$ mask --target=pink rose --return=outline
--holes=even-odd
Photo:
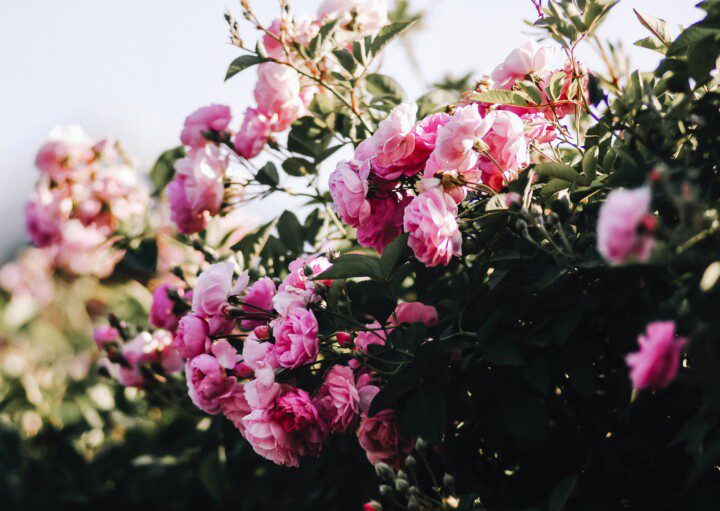
[[[490,112],[484,118],[480,113],[478,106],[473,104],[457,108],[452,118],[443,126],[438,131],[435,149],[432,156],[439,167],[443,170],[454,171],[461,175],[473,171],[477,163],[478,155],[475,149],[476,142],[486,135],[491,128],[494,121],[494,113]],[[426,171],[426,177],[431,177]],[[473,182],[472,178],[467,181]]]
[[[92,275],[102,278],[109,276],[118,262],[122,259],[124,252],[113,249],[113,240],[108,238],[109,233],[107,229],[91,225],[85,226],[81,221],[73,219],[63,224],[62,228],[61,239],[58,245],[55,262],[57,266],[74,275]]]
[[[125,344],[122,349],[122,355],[128,365],[119,367],[119,380],[122,385],[132,387],[141,387],[145,381],[141,369],[142,365],[160,364],[167,373],[179,372],[183,366],[183,362],[172,345],[172,337],[170,333],[164,330],[157,330],[152,334],[143,331],[133,339]]]
[[[259,154],[270,138],[271,128],[269,119],[255,108],[247,108],[242,126],[235,136],[233,144],[238,154],[247,159],[253,158]]]
[[[153,301],[150,310],[150,315],[149,319],[151,324],[158,328],[163,328],[173,332],[177,329],[178,324],[180,320],[179,316],[174,312],[176,306],[175,301],[170,298],[169,292],[176,292],[181,298],[183,294],[182,290],[177,289],[173,286],[167,283],[163,283],[156,287],[153,293]]]
[[[556,125],[548,120],[544,114],[537,112],[533,113],[524,113],[521,117],[525,126],[525,137],[528,147],[533,141],[540,144],[553,142],[557,137]]]
[[[94,156],[91,140],[81,127],[74,125],[55,127],[50,134],[50,141],[43,145],[38,151],[35,162],[36,167],[42,172],[54,180],[60,181],[68,177],[76,171],[78,167],[82,167],[91,161]]]
[[[367,354],[369,345],[377,345],[384,346],[386,343],[387,334],[380,323],[377,320],[372,323],[364,325],[368,330],[358,331],[355,340],[355,345],[358,350]]]
[[[487,151],[479,155],[479,167],[483,173],[481,179],[488,185],[491,176],[501,172],[504,183],[517,179],[518,170],[528,165],[530,157],[524,131],[524,125],[521,118],[509,111],[497,111],[490,131],[481,140],[487,145]]]
[[[284,36],[286,46],[291,51],[294,42],[304,47],[317,35],[319,28],[315,20],[308,16],[298,16],[291,18],[286,18],[286,28]],[[276,18],[268,28],[268,33],[265,34],[262,39],[264,47],[268,56],[277,60],[283,61],[287,61],[287,55],[280,41],[282,19]]]
[[[275,353],[275,345],[270,342],[260,342],[254,333],[250,333],[243,343],[242,357],[245,364],[254,371],[264,367],[275,369],[279,367]]]
[[[370,213],[365,222],[357,228],[358,241],[361,245],[372,247],[381,254],[387,245],[401,234],[403,222],[403,214],[406,206],[411,202],[412,198],[404,194],[394,194],[388,197],[369,199]]]
[[[663,321],[648,324],[645,334],[638,337],[639,351],[626,355],[626,362],[630,369],[630,377],[634,390],[641,390],[647,388],[656,389],[668,386],[676,377],[678,373],[681,353],[688,342],[686,338],[676,338],[675,333],[676,327],[674,321]]]
[[[273,369],[264,364],[258,364],[254,371],[254,379],[248,382],[244,385],[245,397],[250,407],[254,410],[263,410],[270,407],[282,389],[280,384],[275,381],[275,373]]]
[[[419,322],[424,324],[428,327],[436,326],[439,320],[437,311],[434,307],[423,304],[419,302],[404,302],[397,305],[393,315],[389,319],[390,324],[414,323]]]
[[[359,397],[358,390],[355,385],[355,379],[352,369],[346,366],[334,365],[326,375],[325,379],[316,396],[316,406],[322,418],[328,425],[330,431],[334,433],[344,432],[348,430],[359,412]]]
[[[605,201],[600,208],[597,226],[597,246],[598,250],[605,260],[611,263],[620,264],[635,260],[642,262],[648,261],[655,243],[652,233],[654,229],[654,218],[649,211],[651,199],[651,193],[649,188],[643,187],[634,190],[616,189],[609,193]]]
[[[361,420],[357,433],[360,446],[366,451],[367,459],[374,465],[382,461],[398,469],[405,456],[412,450],[411,442],[403,437],[397,422],[397,413],[392,410],[384,410],[371,417],[364,415]]]
[[[289,264],[289,274],[283,281],[273,299],[273,306],[280,315],[286,315],[288,311],[298,307],[302,308],[311,303],[319,301],[320,297],[316,291],[316,284],[320,283],[329,286],[333,281],[313,281],[309,279],[318,275],[332,266],[328,259],[322,256],[301,256]]]
[[[242,300],[243,302],[242,309],[244,313],[241,324],[242,328],[246,330],[251,330],[258,326],[265,324],[269,321],[273,310],[273,298],[276,293],[276,285],[270,277],[264,277],[259,279],[252,285],[248,288]]]
[[[106,346],[119,340],[120,336],[118,330],[108,325],[99,326],[94,329],[93,337],[98,347],[98,348],[102,349]]]
[[[229,341],[225,339],[222,339],[212,344],[210,351],[221,366],[227,369],[235,369],[236,365],[239,363],[240,359],[236,349],[231,345]]]
[[[321,450],[324,438],[323,431],[323,425],[316,409],[307,393],[300,389],[288,389],[284,394],[278,397],[274,405],[268,408],[255,410],[242,419],[245,429],[246,438],[258,454],[278,464],[295,467],[299,465],[299,458],[303,456],[317,456]]]
[[[417,105],[404,103],[393,108],[386,119],[380,122],[377,130],[374,134],[359,145],[355,153],[355,159],[359,161],[372,160],[374,173],[384,179],[391,180],[397,179],[403,173],[404,168],[400,161],[411,156],[415,148],[415,139],[414,128],[417,111]]]
[[[26,229],[33,244],[38,247],[46,247],[60,241],[63,222],[68,220],[72,207],[72,202],[70,198],[58,190],[50,190],[40,186],[32,195],[25,211],[26,219]]]
[[[192,309],[193,313],[203,317],[212,317],[221,314],[233,286],[233,276],[234,266],[231,261],[225,261],[211,265],[202,272],[198,278],[193,292]]]
[[[174,345],[180,355],[184,358],[191,359],[201,354],[206,352],[210,344],[208,321],[200,317],[192,314],[188,314],[180,319],[174,339]]]
[[[298,73],[287,65],[269,62],[258,65],[258,79],[254,93],[257,104],[257,110],[269,119],[272,131],[284,131],[297,119],[306,113],[306,107],[300,94],[301,87]]]
[[[354,227],[361,225],[370,214],[370,204],[367,199],[368,189],[368,178],[370,171],[370,166],[368,161],[362,163],[355,161],[341,161],[329,178],[329,190],[334,202],[337,214],[346,223]]]
[[[318,323],[312,311],[300,307],[290,310],[286,317],[282,317],[273,321],[272,326],[275,339],[275,351],[279,364],[284,367],[293,368],[307,364],[315,361],[319,350]]]
[[[225,370],[212,355],[202,354],[190,360],[186,367],[186,378],[188,385],[188,393],[193,403],[199,408],[210,414],[217,414],[222,410],[221,401],[233,393],[236,382],[235,377],[228,377]]]
[[[224,193],[223,180],[228,162],[227,158],[216,145],[207,145],[186,157],[179,160],[175,163],[176,175],[168,187],[168,193],[173,221],[181,232],[188,234],[197,232],[206,226],[210,218],[218,213],[222,204]]]
[[[230,420],[233,424],[240,432],[243,437],[245,437],[245,426],[242,421],[244,417],[251,413],[252,410],[246,400],[243,385],[237,382],[235,386],[229,394],[220,400],[223,415]]]
[[[324,0],[317,10],[318,19],[340,19],[345,28],[352,31],[352,36],[345,39],[352,40],[358,40],[363,37],[377,33],[384,26],[388,23],[386,0]]]
[[[461,255],[462,240],[457,221],[457,207],[453,199],[438,188],[434,188],[423,193],[416,197],[405,210],[404,221],[404,230],[410,234],[408,244],[413,251],[417,259],[430,267],[440,265],[448,265],[453,256],[457,257]]]
[[[203,132],[221,132],[225,130],[229,124],[231,119],[230,107],[224,105],[214,104],[209,106],[203,107],[190,114],[185,120],[184,127],[181,133],[180,138],[183,144],[195,149],[205,146],[208,142],[203,135]]]
[[[515,83],[526,79],[529,74],[542,74],[548,71],[554,60],[556,55],[556,48],[553,46],[539,46],[536,42],[531,40],[525,43],[510,53],[503,63],[497,66],[493,71],[491,76],[496,88],[510,90]]]

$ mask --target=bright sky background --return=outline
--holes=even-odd
[[[24,240],[23,209],[38,173],[33,166],[35,152],[55,124],[79,123],[94,137],[113,133],[139,161],[142,169],[148,169],[162,150],[176,145],[184,117],[197,107],[214,102],[229,103],[238,119],[251,100],[255,73],[248,70],[225,84],[222,79],[230,61],[240,53],[227,42],[227,26],[222,16],[227,8],[239,15],[239,0],[23,0],[18,2],[4,2],[0,16],[0,154],[2,158],[0,197],[1,231],[0,259],[4,257]],[[448,72],[458,75],[471,70],[479,76],[489,72],[513,49],[528,38],[528,29],[523,22],[536,14],[530,0],[410,0],[427,12],[424,29],[413,36],[412,44],[427,80],[434,81]],[[635,68],[652,71],[660,55],[632,46],[632,42],[647,35],[632,14],[632,8],[667,19],[676,33],[678,27],[696,21],[702,14],[693,7],[697,0],[621,0],[606,22],[600,35],[624,42]],[[384,71],[398,79],[412,99],[422,93],[426,85],[413,73],[402,48],[396,44],[389,49],[384,65]],[[278,13],[276,0],[253,0],[258,16],[269,21]],[[291,0],[295,13],[313,13],[320,0]],[[247,24],[243,36],[249,41],[257,37]],[[601,64],[590,55],[586,60],[591,68]]]

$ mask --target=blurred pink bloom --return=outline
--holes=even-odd
[[[626,355],[626,362],[630,369],[630,377],[634,390],[641,390],[647,388],[655,389],[668,386],[677,376],[680,362],[680,354],[688,342],[686,338],[676,338],[675,332],[676,328],[674,321],[664,321],[647,324],[646,332],[638,337],[639,351]]]
[[[150,310],[149,320],[152,325],[158,328],[163,328],[173,332],[177,329],[180,318],[175,312],[176,305],[175,301],[170,298],[169,292],[177,293],[179,298],[183,297],[183,290],[177,288],[167,283],[162,283],[153,290],[153,301]]]
[[[343,25],[353,33],[352,37],[348,37],[349,40],[356,40],[376,33],[388,23],[386,0],[324,0],[317,10],[318,19],[340,19]]]
[[[109,344],[118,341],[120,337],[118,330],[108,325],[102,325],[104,326],[99,326],[94,329],[93,337],[96,344],[98,348],[102,349]]]
[[[172,335],[165,330],[157,330],[151,334],[147,332],[142,332],[122,347],[122,355],[129,366],[121,365],[119,369],[119,381],[124,386],[141,387],[144,382],[141,365],[160,364],[167,373],[179,372],[182,368],[183,363],[172,343]]]
[[[258,65],[258,80],[255,88],[254,95],[257,105],[257,110],[268,118],[272,131],[285,131],[293,122],[306,113],[306,107],[300,94],[301,90],[300,76],[294,69],[282,64],[270,62]]]
[[[269,118],[254,108],[247,108],[242,126],[235,136],[233,144],[236,150],[243,158],[250,159],[258,155],[270,138],[271,130]]]
[[[203,135],[203,132],[221,132],[225,130],[229,124],[231,119],[231,112],[228,106],[217,104],[212,105],[200,108],[188,116],[185,120],[184,127],[180,136],[182,143],[191,148],[196,149],[205,146],[208,142]]]
[[[599,212],[597,227],[597,246],[598,250],[605,260],[611,263],[620,264],[634,260],[643,262],[649,259],[655,243],[655,239],[653,235],[654,225],[654,218],[649,211],[651,199],[651,193],[649,188],[644,187],[636,189],[616,189],[609,193]]]
[[[224,261],[208,266],[199,276],[193,291],[192,310],[194,313],[202,317],[212,317],[221,314],[223,308],[227,302],[228,297],[233,287],[233,278],[234,266],[231,261]]]
[[[62,226],[69,218],[72,208],[72,202],[65,192],[58,190],[51,190],[40,185],[33,193],[25,211],[26,219],[26,228],[32,242],[37,247],[45,247],[57,243],[61,237]]]
[[[81,127],[74,125],[60,126],[53,129],[50,134],[50,141],[43,145],[38,151],[35,162],[36,167],[42,172],[54,180],[63,180],[77,171],[78,167],[82,167],[91,161],[94,156],[91,140]]]
[[[379,462],[384,462],[398,469],[405,456],[412,450],[411,442],[403,436],[398,425],[396,412],[392,410],[384,410],[371,417],[363,415],[357,432],[357,436],[361,447],[366,451],[367,458],[373,465]]]

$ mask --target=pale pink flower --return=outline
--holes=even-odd
[[[33,193],[25,211],[27,232],[33,244],[38,247],[45,247],[55,244],[60,240],[63,222],[68,221],[72,208],[72,201],[67,195],[59,190],[50,190],[41,185]]]
[[[387,117],[379,123],[378,127],[374,134],[359,145],[355,153],[355,159],[359,161],[371,160],[375,174],[384,179],[393,180],[403,174],[404,167],[400,162],[411,156],[415,148],[415,140],[414,127],[418,108],[416,104],[403,103],[393,108]]]
[[[279,318],[273,321],[272,326],[275,339],[275,351],[279,364],[284,367],[295,368],[315,361],[319,350],[318,324],[313,311],[298,307],[289,311],[287,316]]]
[[[286,26],[284,35],[286,47],[292,52],[293,42],[304,47],[317,35],[319,28],[317,23],[310,16],[304,16],[289,17],[285,19]],[[263,45],[268,56],[277,60],[286,61],[288,57],[280,41],[282,19],[276,18],[268,28],[262,39]]]
[[[203,132],[221,132],[225,130],[229,124],[231,119],[231,114],[230,109],[227,105],[213,104],[208,106],[200,108],[191,114],[185,119],[184,126],[180,136],[182,143],[191,148],[196,149],[204,146],[208,143],[207,139],[203,136]]]
[[[246,401],[243,385],[237,382],[232,391],[225,397],[220,400],[223,415],[230,420],[233,424],[240,432],[243,437],[245,437],[245,427],[242,421],[244,417],[251,413],[252,409]]]
[[[273,369],[280,367],[275,354],[275,345],[270,342],[260,342],[255,333],[250,333],[243,343],[242,357],[245,364],[254,371],[266,367]]]
[[[175,163],[176,175],[168,187],[168,196],[172,213],[172,218],[180,231],[186,234],[197,232],[206,226],[210,218],[218,213],[222,204],[224,193],[223,180],[228,163],[227,156],[216,145],[208,145],[179,160]]]
[[[368,187],[368,178],[370,171],[369,161],[361,162],[354,161],[341,161],[329,178],[329,190],[334,203],[337,214],[346,223],[354,227],[361,225],[370,213],[370,205],[367,199]]]
[[[605,260],[611,263],[620,264],[634,260],[643,262],[648,260],[652,252],[655,242],[652,232],[654,228],[654,218],[649,211],[651,199],[651,193],[649,188],[644,187],[636,189],[616,189],[609,193],[599,212],[597,227],[597,244],[598,250]]]
[[[412,323],[419,322],[424,324],[428,327],[434,326],[438,323],[439,319],[437,311],[434,307],[423,304],[419,302],[404,302],[397,305],[393,315],[389,319],[390,324]]]
[[[408,244],[413,251],[417,259],[430,267],[440,265],[448,265],[453,257],[461,256],[462,240],[457,221],[457,207],[453,199],[439,189],[435,188],[425,192],[416,197],[405,210],[404,221],[404,231],[410,234]]]
[[[677,376],[680,362],[680,355],[689,340],[681,337],[676,337],[675,333],[676,327],[674,321],[662,321],[648,324],[646,332],[638,337],[639,351],[626,355],[626,362],[630,369],[630,376],[634,390],[641,390],[647,388],[655,389],[668,386]]]
[[[269,62],[258,65],[258,79],[254,93],[258,111],[267,117],[272,131],[284,131],[297,119],[306,113],[306,107],[300,95],[301,89],[300,76],[294,69],[282,64]]]
[[[347,40],[357,40],[368,35],[373,35],[388,23],[386,0],[324,0],[318,9],[317,16],[321,19],[340,19],[346,30],[352,32],[352,36],[347,36]]]
[[[315,399],[315,403],[320,415],[327,424],[330,431],[334,433],[344,432],[349,429],[359,412],[359,397],[358,390],[355,385],[355,377],[352,369],[346,366],[334,365],[327,373]]]
[[[91,161],[94,156],[91,140],[81,127],[73,125],[55,127],[50,134],[50,141],[43,145],[38,152],[35,162],[36,167],[42,172],[55,180],[63,180]]]
[[[184,358],[191,359],[207,351],[211,342],[209,336],[209,329],[207,321],[203,318],[192,314],[188,314],[180,319],[174,339],[174,345],[180,355]]]
[[[195,288],[193,291],[192,310],[195,314],[204,317],[212,317],[221,314],[233,286],[233,276],[234,266],[231,261],[225,261],[208,266],[200,275],[197,280]]]
[[[441,172],[450,171],[463,176],[470,183],[476,182],[476,168],[478,160],[478,154],[475,148],[477,142],[485,136],[493,125],[495,113],[491,111],[483,117],[477,105],[473,104],[457,108],[452,118],[438,130],[435,148],[428,163],[429,166],[439,168]],[[434,168],[432,174],[426,168],[425,177],[431,177],[438,173]]]
[[[191,360],[186,367],[186,378],[188,386],[188,393],[193,403],[199,408],[210,414],[217,414],[222,410],[221,401],[233,393],[236,382],[236,378],[227,376],[226,370],[221,366],[216,358],[207,354],[201,354]]]
[[[403,436],[397,421],[397,413],[392,410],[384,410],[371,417],[363,415],[357,433],[360,446],[365,450],[368,459],[373,465],[382,462],[398,468],[405,457],[412,449],[411,442]]]
[[[536,42],[531,40],[523,44],[508,55],[504,62],[496,67],[492,72],[491,76],[496,88],[510,90],[516,82],[524,80],[531,74],[542,74],[548,71],[552,65],[556,55],[556,47],[552,46],[540,46]]]
[[[490,131],[483,137],[482,141],[487,149],[480,153],[478,165],[482,172],[481,180],[498,191],[496,175],[501,175],[503,185],[518,178],[518,170],[527,166],[530,158],[522,120],[518,115],[508,111],[497,111]]]
[[[79,220],[73,219],[62,225],[61,239],[57,246],[55,262],[57,266],[74,275],[92,275],[103,278],[111,274],[116,264],[122,259],[124,252],[113,249],[113,240],[107,237],[109,233],[106,228],[100,228],[93,225],[84,226]]]
[[[405,194],[394,194],[388,197],[369,199],[370,207],[370,214],[365,222],[357,227],[358,242],[363,246],[369,246],[381,253],[387,245],[401,234],[403,222],[403,214],[406,206],[411,202],[412,198]]]
[[[240,356],[238,354],[236,349],[231,345],[229,341],[225,339],[222,339],[212,344],[210,351],[221,366],[227,369],[234,369],[240,360]]]
[[[556,127],[555,123],[549,121],[543,113],[536,112],[532,113],[525,113],[521,115],[525,128],[525,137],[528,147],[533,141],[540,144],[553,142],[557,137]]]
[[[269,118],[254,108],[247,108],[242,126],[235,136],[233,143],[238,154],[244,158],[249,159],[253,158],[259,154],[269,140],[271,132],[271,126]]]
[[[273,308],[273,298],[276,293],[276,285],[270,277],[262,277],[249,287],[242,299],[243,304],[242,309],[244,314],[241,323],[242,328],[246,330],[251,330],[258,326],[265,324],[269,321]]]
[[[245,397],[252,410],[263,409],[270,407],[282,389],[281,385],[275,381],[275,374],[274,369],[262,363],[256,365],[254,372],[254,378],[244,385],[245,393]]]
[[[320,283],[329,286],[333,281],[316,281],[309,280],[330,268],[331,264],[325,256],[301,256],[289,264],[289,274],[283,281],[273,299],[273,305],[278,314],[285,315],[291,310],[298,307],[302,308],[321,299],[317,292],[316,284]]]

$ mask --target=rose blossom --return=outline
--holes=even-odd
[[[358,390],[355,385],[355,379],[352,369],[346,366],[334,365],[327,373],[324,381],[317,394],[315,402],[321,417],[328,425],[330,431],[336,433],[348,430],[359,411],[359,397]]]
[[[411,202],[412,198],[404,193],[400,195],[394,194],[388,197],[369,199],[370,213],[365,222],[357,228],[358,241],[361,245],[372,247],[381,254],[387,245],[401,234],[403,222],[403,214],[406,206]]]
[[[369,162],[347,161],[341,161],[330,176],[329,181],[329,190],[334,203],[336,211],[341,220],[356,228],[363,223],[370,214],[370,204],[367,199],[368,189],[368,178],[370,171]]]
[[[255,108],[247,108],[242,126],[235,136],[233,143],[236,150],[243,158],[250,159],[258,155],[269,139],[271,131],[269,119]]]
[[[647,388],[660,388],[668,386],[676,377],[679,369],[680,357],[682,350],[688,342],[686,338],[676,338],[675,332],[676,328],[674,321],[661,321],[648,324],[645,333],[638,336],[639,351],[626,355],[626,362],[630,369],[630,376],[634,390],[641,390]]]
[[[281,385],[275,381],[275,372],[272,368],[263,363],[258,363],[254,371],[254,378],[244,385],[245,397],[249,405],[253,410],[262,409],[266,409],[271,406],[275,399],[282,389]]]
[[[56,266],[76,275],[92,275],[103,278],[111,274],[116,264],[121,260],[125,252],[113,249],[113,239],[108,239],[108,229],[92,225],[84,226],[80,220],[72,219],[63,224],[60,241],[57,245],[55,261]]]
[[[269,321],[273,306],[273,298],[276,293],[276,285],[270,277],[264,277],[257,280],[254,284],[247,288],[247,291],[242,299],[243,303],[242,308],[244,314],[241,323],[242,328],[246,330],[251,330],[258,326],[265,324]]]
[[[284,131],[297,119],[305,114],[306,110],[303,100],[300,95],[300,75],[293,69],[286,65],[270,62],[258,65],[258,80],[255,88],[254,95],[257,105],[257,110],[269,119],[272,131]]]
[[[293,368],[310,363],[316,360],[319,348],[318,331],[318,324],[313,311],[298,307],[289,311],[286,317],[282,317],[273,321],[272,326],[275,339],[275,351],[279,364],[284,367]]]
[[[366,451],[367,458],[373,465],[379,462],[384,462],[398,469],[404,457],[413,449],[411,443],[403,437],[397,422],[397,413],[392,410],[384,410],[371,417],[364,415],[361,420],[357,433],[360,446]]]
[[[412,323],[419,322],[424,324],[428,327],[434,326],[438,323],[439,319],[437,311],[434,307],[423,304],[419,302],[404,302],[397,305],[393,315],[389,319],[390,324]]]
[[[616,189],[609,193],[599,212],[597,227],[597,246],[598,250],[605,260],[611,263],[620,264],[633,260],[643,262],[649,260],[655,241],[652,232],[654,228],[654,218],[649,211],[651,199],[651,193],[649,188],[643,187],[636,189]]]
[[[208,322],[199,316],[188,314],[180,319],[174,339],[174,345],[180,355],[184,358],[191,359],[207,351],[210,342]]]
[[[109,344],[117,341],[120,337],[118,330],[108,325],[99,326],[94,329],[93,337],[96,344],[98,348],[102,349]]]
[[[180,136],[182,143],[194,149],[205,146],[208,142],[203,135],[203,132],[221,132],[225,130],[229,124],[231,119],[230,109],[227,105],[214,104],[200,108],[191,114],[185,119],[184,126]]]
[[[306,267],[313,278],[333,266],[325,256],[301,256],[289,264],[289,274],[283,281],[273,299],[273,306],[279,314],[286,315],[288,311],[297,307],[304,307],[311,303],[319,301],[320,297],[316,291],[316,284],[320,283],[328,286],[333,282],[328,280],[315,282],[306,274]]]
[[[359,39],[363,37],[377,33],[380,29],[388,23],[386,0],[325,0],[319,7],[317,13],[318,18],[323,19],[340,19],[342,24],[347,27],[352,26],[353,35],[353,39]]]
[[[363,141],[357,148],[354,158],[359,161],[372,160],[374,173],[384,179],[393,180],[402,175],[404,169],[401,161],[411,155],[415,148],[415,135],[413,131],[418,108],[416,104],[403,103],[393,108],[387,117],[379,123],[377,131],[370,138]]]
[[[424,263],[429,267],[440,265],[448,265],[453,256],[460,256],[461,252],[462,240],[457,221],[457,206],[450,196],[443,193],[441,189],[435,188],[423,193],[416,197],[405,210],[404,221],[404,231],[410,233],[408,244],[419,261]]]
[[[223,415],[230,420],[233,424],[240,432],[243,437],[245,437],[245,427],[242,421],[244,417],[251,413],[252,409],[246,401],[243,385],[236,382],[235,386],[229,394],[220,400]]]
[[[300,389],[289,389],[283,395],[279,396],[273,406],[263,409],[256,409],[242,419],[245,429],[246,438],[256,452],[262,456],[278,464],[294,467],[299,466],[299,458],[303,456],[317,456],[322,448],[323,436],[323,426],[316,409],[307,393]]]
[[[250,333],[243,343],[243,348],[242,353],[243,361],[248,367],[254,371],[266,367],[275,369],[279,367],[275,353],[275,345],[270,342],[260,342],[255,333]]]
[[[186,378],[188,385],[188,394],[195,405],[209,414],[218,414],[221,410],[221,400],[233,392],[236,381],[235,377],[228,377],[225,370],[212,355],[201,354],[191,360],[186,367]]]
[[[549,70],[556,55],[556,48],[553,46],[540,46],[536,42],[531,40],[526,42],[509,54],[503,63],[498,65],[493,71],[491,76],[496,88],[510,90],[515,83],[526,79],[529,74],[542,74]]]
[[[67,177],[78,169],[91,161],[94,156],[91,140],[81,127],[76,125],[55,127],[50,133],[50,141],[43,145],[38,151],[35,162],[36,167],[42,172],[55,180],[61,180]]]
[[[202,272],[198,278],[193,292],[192,311],[196,314],[203,317],[212,317],[220,314],[227,300],[233,286],[233,274],[234,266],[231,261],[225,261],[211,265]]]
[[[358,332],[354,342],[357,349],[364,353],[368,353],[368,346],[373,345],[385,346],[387,335],[381,324],[376,320],[372,323],[366,324],[365,327],[369,330],[363,330]]]
[[[284,35],[286,46],[290,47],[293,42],[305,47],[317,35],[319,28],[314,19],[306,15],[285,18],[286,29]],[[277,60],[285,61],[287,57],[285,50],[280,42],[282,19],[277,17],[268,28],[262,39],[264,48],[268,56]]]
[[[57,243],[60,239],[63,222],[69,217],[72,207],[72,200],[59,190],[50,190],[42,186],[33,192],[25,211],[26,229],[33,244],[38,247],[45,247]]]
[[[120,366],[119,375],[119,380],[122,385],[134,387],[142,386],[144,379],[141,369],[142,364],[160,364],[166,372],[173,373],[182,370],[183,362],[172,344],[172,336],[167,330],[158,330],[153,333],[142,332],[133,339],[125,344],[122,349],[122,355],[129,366]]]
[[[183,293],[182,291],[167,283],[163,283],[156,287],[153,293],[153,301],[150,310],[150,323],[157,328],[163,328],[172,332],[176,330],[180,318],[174,313],[175,305],[175,301],[170,298],[169,292],[176,292],[181,298]]]

